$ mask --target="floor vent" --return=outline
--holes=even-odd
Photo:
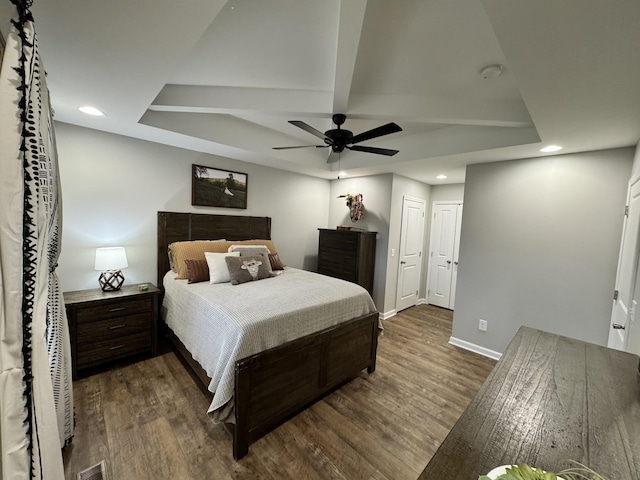
[[[99,463],[93,466],[78,473],[77,480],[107,480],[105,464],[104,460]]]

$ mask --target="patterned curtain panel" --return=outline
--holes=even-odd
[[[71,439],[73,432],[73,410],[69,337],[66,317],[55,269],[60,251],[61,219],[61,205],[55,137],[44,72],[39,55],[29,1],[10,0],[16,9],[9,33],[5,32],[6,42],[0,77],[0,382],[0,405],[1,479],[64,479],[61,447]]]

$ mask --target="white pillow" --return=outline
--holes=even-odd
[[[204,252],[209,269],[210,279],[210,284],[223,283],[230,282],[230,276],[226,262],[224,257],[231,256],[240,256],[240,252],[219,253],[213,252]]]

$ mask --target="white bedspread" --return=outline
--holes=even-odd
[[[365,289],[356,284],[314,273],[287,267],[283,274],[272,278],[236,285],[228,283],[211,285],[207,282],[188,285],[186,280],[175,280],[176,274],[170,271],[166,274],[163,282],[165,293],[162,310],[166,323],[205,370],[211,379],[209,390],[215,394],[208,411],[216,420],[224,419],[224,415],[216,416],[216,412],[226,405],[232,398],[234,387],[234,367],[237,360],[289,341],[357,317],[377,311],[373,301]]]

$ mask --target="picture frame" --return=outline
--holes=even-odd
[[[247,209],[248,182],[248,174],[206,166],[192,164],[192,205],[225,208],[230,208]]]

